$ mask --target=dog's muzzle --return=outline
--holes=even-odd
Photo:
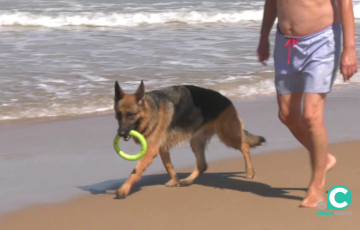
[[[130,134],[122,130],[119,130],[118,133],[119,136],[123,137],[125,141],[129,141],[131,137],[128,135]]]

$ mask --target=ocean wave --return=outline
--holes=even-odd
[[[80,13],[72,13],[44,14],[36,14],[28,12],[4,13],[0,13],[0,26],[26,26],[51,27],[49,28],[68,26],[110,27],[132,27],[144,25],[175,23],[195,24],[212,23],[235,23],[243,21],[260,21],[262,18],[262,11],[258,10],[230,11],[217,11],[178,11],[156,12],[145,12],[123,13],[110,13],[100,12],[92,13],[88,12]]]
[[[170,9],[157,12],[135,11],[125,12],[115,12],[111,13],[107,12],[69,12],[55,13],[51,14],[47,13],[15,12],[0,12],[0,26],[48,27],[52,28],[70,26],[103,27],[134,27],[144,25],[166,24],[173,23],[193,24],[216,23],[236,23],[244,21],[252,21],[261,22],[263,15],[263,10],[218,10],[214,9],[202,10],[192,10],[188,8],[182,8],[178,9]],[[354,5],[354,14],[355,18],[360,19],[360,4]]]

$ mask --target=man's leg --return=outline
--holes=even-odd
[[[299,92],[300,93],[284,94],[278,94],[277,99],[279,107],[279,118],[289,129],[294,136],[310,153],[311,157],[311,162],[314,175],[309,188],[309,192],[307,197],[300,206],[309,207],[309,203],[313,203],[309,198],[314,192],[314,185],[316,185],[318,180],[314,178],[321,178],[321,174],[319,174],[318,164],[319,164],[317,156],[318,142],[322,143],[322,139],[317,138],[319,128],[325,135],[325,141],[326,139],[326,133],[325,126],[323,122],[323,114],[325,95],[313,94],[306,94],[304,102],[304,116],[302,115],[301,108],[303,93]],[[326,166],[325,171],[331,169],[336,163],[336,158],[330,154],[325,154],[325,162]],[[320,127],[322,123],[323,127]]]
[[[306,93],[304,100],[304,120],[307,128],[309,132],[309,136],[311,149],[310,154],[312,165],[312,178],[309,187],[308,192],[306,197],[301,204],[302,207],[316,207],[320,201],[323,201],[323,194],[325,182],[326,173],[329,168],[334,166],[337,160],[332,156],[334,158],[334,162],[329,162],[333,165],[328,166],[328,146],[327,133],[324,121],[324,109],[326,94],[324,93],[320,94],[316,93]]]
[[[309,132],[306,127],[305,122],[302,115],[301,104],[303,96],[303,92],[296,92],[298,93],[286,94],[277,94],[277,100],[279,108],[279,112],[278,115],[281,122],[286,125],[295,138],[310,152],[311,150],[311,142],[309,136]]]

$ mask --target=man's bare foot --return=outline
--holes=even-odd
[[[310,187],[308,192],[306,198],[301,202],[300,207],[310,208],[315,207],[317,207],[318,203],[322,201],[324,201],[323,198],[323,189],[318,189],[312,188]]]
[[[327,163],[326,172],[330,171],[336,164],[337,162],[336,158],[331,154],[329,152],[327,155]]]
[[[317,207],[318,203],[322,201],[323,201],[323,187],[325,186],[320,186],[320,188],[316,186],[310,186],[307,194],[306,198],[301,202],[300,207],[305,207],[309,208],[313,207]],[[337,160],[336,159],[332,154],[328,153],[327,157],[327,161],[326,172],[327,172],[333,168],[336,164]]]

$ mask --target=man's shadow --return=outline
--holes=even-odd
[[[210,187],[224,189],[228,189],[241,192],[249,192],[264,197],[271,197],[295,200],[302,200],[302,197],[288,195],[289,191],[307,191],[307,188],[279,188],[273,187],[267,184],[247,179],[243,176],[244,172],[228,172],[224,173],[204,173],[195,180],[194,184]],[[121,179],[119,180],[110,180],[95,184],[82,186],[76,186],[81,190],[89,192],[94,195],[99,194],[106,194],[110,190],[117,190],[127,179]],[[140,191],[142,187],[158,185],[164,185],[170,179],[168,174],[157,174],[155,175],[151,175],[143,176],[133,187],[129,195],[130,196],[135,193]],[[179,179],[186,178],[190,173],[177,173]],[[114,194],[113,192],[109,194]]]

